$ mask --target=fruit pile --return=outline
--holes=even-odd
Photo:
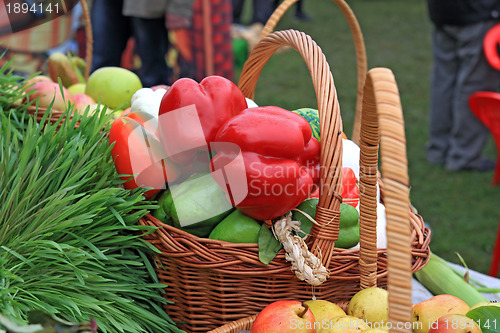
[[[395,323],[389,322],[388,291],[378,287],[371,287],[361,290],[350,299],[346,311],[336,304],[325,300],[310,300],[303,302],[292,300],[282,300],[273,302],[260,311],[252,325],[250,333],[355,333],[359,332],[374,333],[382,333],[387,332],[391,329],[404,329],[416,333],[475,333],[498,332],[497,326],[500,322],[500,308],[497,303],[489,302],[480,302],[471,307],[461,299],[455,296],[446,294],[437,295],[412,306],[412,322],[402,323]]]
[[[25,103],[37,103],[38,107],[60,111],[64,111],[69,107],[73,107],[77,113],[83,114],[86,110],[91,113],[101,109],[105,105],[108,113],[114,112],[117,117],[126,109],[130,107],[131,98],[136,91],[142,87],[142,83],[136,74],[126,69],[119,67],[104,67],[96,70],[85,80],[84,72],[87,65],[84,59],[77,56],[67,55],[56,51],[48,57],[48,71],[47,75],[42,74],[34,76],[26,80]]]

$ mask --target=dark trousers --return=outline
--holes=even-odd
[[[273,11],[271,0],[252,0],[253,4],[252,5],[253,11],[251,23],[260,23],[265,24]],[[233,12],[233,23],[237,24],[241,24],[241,16],[243,9],[245,1],[243,0],[232,0]]]
[[[172,76],[172,69],[168,67],[165,58],[168,47],[168,33],[165,27],[164,18],[152,19],[147,19],[123,16],[122,11],[123,1],[117,0],[94,0],[92,7],[91,17],[93,30],[93,57],[91,71],[104,66],[121,66],[121,58],[130,37],[135,39],[135,50],[141,61],[141,65],[137,73],[145,87],[162,84],[169,84]]]

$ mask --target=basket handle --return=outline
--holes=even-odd
[[[397,323],[411,323],[411,309],[412,305],[411,294],[411,240],[409,206],[409,182],[404,123],[400,98],[396,82],[392,71],[386,68],[373,68],[367,74],[363,97],[360,138],[360,183],[367,191],[360,191],[360,211],[364,212],[360,217],[360,247],[368,250],[360,254],[360,272],[363,285],[367,278],[376,274],[377,253],[376,244],[373,240],[374,231],[371,224],[365,225],[366,213],[371,211],[370,206],[374,205],[376,189],[379,139],[381,138],[381,172],[384,177],[384,203],[386,207],[387,231],[388,280],[387,285],[389,293],[389,321],[393,323],[391,332],[411,332],[411,329],[397,328]]]
[[[351,31],[354,43],[357,63],[357,97],[355,115],[351,140],[357,144],[359,144],[361,118],[362,98],[363,89],[367,70],[367,59],[364,41],[360,26],[352,10],[345,0],[332,0],[339,8],[341,10],[347,21]],[[297,0],[284,0],[274,11],[266,23],[261,33],[260,38],[261,39],[271,33],[285,13]]]
[[[86,0],[80,0],[82,8],[85,25],[86,49],[86,64],[84,76],[86,82],[90,74],[90,70],[92,61],[93,41],[92,27],[91,22],[89,8]]]
[[[316,215],[316,222],[311,233],[313,242],[311,252],[317,256],[322,258],[322,262],[325,267],[329,267],[334,248],[334,242],[338,239],[342,176],[341,170],[342,144],[342,124],[336,90],[330,68],[319,46],[305,33],[294,30],[286,30],[272,33],[262,39],[255,47],[244,65],[239,81],[239,87],[246,97],[253,99],[257,82],[262,69],[274,52],[283,46],[291,46],[299,52],[305,61],[310,72],[317,98],[320,122],[321,148],[320,195]]]

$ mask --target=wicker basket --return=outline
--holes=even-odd
[[[92,28],[91,24],[89,8],[88,5],[87,0],[80,0],[82,7],[82,11],[85,24],[86,46],[86,52],[85,56],[86,64],[84,75],[85,81],[87,81],[90,74],[90,70],[92,62],[93,40]],[[27,111],[28,114],[36,117],[37,121],[41,121],[44,119],[47,108],[38,107],[33,104],[28,106]],[[59,120],[66,112],[63,110],[58,110],[52,109],[47,120],[50,122],[55,122]]]
[[[391,71],[385,68],[376,68],[368,71],[362,106],[362,116],[360,144],[362,160],[362,166],[377,166],[379,137],[379,132],[382,143],[380,154],[382,162],[382,172],[385,177],[385,183],[384,198],[387,211],[387,228],[388,238],[387,259],[388,279],[387,288],[389,292],[389,320],[392,324],[391,332],[412,332],[411,328],[397,328],[399,323],[411,323],[411,286],[412,262],[410,224],[411,217],[408,210],[409,198],[409,184],[407,172],[406,147],[404,132],[404,124],[397,86]],[[249,330],[256,316],[252,315],[227,324],[208,332],[213,333],[236,333],[242,330]],[[366,206],[371,204],[374,187],[368,181],[369,176],[361,174],[361,181],[364,185],[368,185],[369,191],[363,193],[360,197],[360,204],[365,212],[371,210]],[[362,246],[366,243],[371,247],[372,243],[366,230],[362,230]],[[366,270],[360,270],[361,279],[365,278],[370,279]],[[346,310],[346,302],[340,305]]]
[[[240,88],[248,98],[252,98],[260,72],[273,53],[282,46],[291,46],[301,54],[310,70],[317,97],[320,116],[322,181],[325,190],[321,191],[316,217],[317,222],[308,241],[308,246],[313,252],[322,254],[323,262],[330,272],[330,277],[321,285],[314,287],[296,277],[282,250],[267,267],[258,260],[258,244],[237,244],[197,237],[165,224],[149,215],[140,220],[140,224],[160,228],[144,238],[156,246],[160,253],[156,258],[158,265],[157,274],[160,281],[168,286],[165,290],[165,297],[174,302],[165,306],[165,310],[180,327],[189,332],[207,332],[230,322],[257,314],[266,304],[279,299],[310,299],[312,295],[338,303],[346,302],[361,288],[377,285],[385,287],[387,283],[387,255],[390,250],[376,248],[376,201],[378,132],[370,122],[360,137],[366,142],[360,163],[360,182],[364,189],[360,195],[360,249],[342,249],[333,247],[338,234],[340,195],[341,171],[342,142],[341,138],[342,126],[336,92],[329,66],[319,46],[307,35],[299,31],[288,30],[271,33],[261,40],[252,52],[243,69],[240,79]],[[387,213],[402,220],[403,230],[395,229],[406,238],[398,243],[395,257],[403,255],[405,264],[411,262],[411,267],[402,280],[404,290],[411,281],[411,273],[424,266],[429,256],[430,231],[425,227],[422,218],[413,212],[408,201],[408,193],[402,196],[386,195],[381,185],[381,196],[387,205]],[[396,175],[400,190],[409,190],[406,178],[400,181],[398,177],[407,177],[404,131],[393,131],[386,141],[397,169],[390,169],[387,174]],[[384,180],[385,186],[394,187],[394,179],[388,178]],[[376,105],[372,105],[367,101],[366,108],[373,113]],[[391,206],[400,207],[400,212],[393,213]],[[392,239],[394,230],[389,230],[389,235]],[[403,121],[392,120],[401,126]]]

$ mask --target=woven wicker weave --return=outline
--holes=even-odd
[[[85,57],[86,65],[84,75],[85,81],[87,81],[90,74],[90,70],[92,61],[93,39],[92,29],[89,10],[87,0],[80,0],[82,7],[83,16],[85,25],[86,47],[86,53]],[[27,113],[31,115],[36,116],[37,121],[41,121],[44,117],[45,113],[47,112],[47,108],[37,107],[34,105],[30,105],[27,109]],[[53,122],[57,122],[66,111],[60,110],[56,110],[52,109],[48,121]]]
[[[259,261],[257,244],[236,244],[197,237],[165,224],[149,215],[140,220],[139,224],[160,227],[155,233],[144,237],[159,249],[160,254],[156,259],[160,265],[157,274],[160,281],[168,285],[165,289],[165,297],[175,302],[164,307],[174,321],[179,322],[179,327],[189,332],[206,332],[233,321],[256,314],[267,304],[277,299],[310,299],[313,294],[318,298],[340,303],[348,301],[360,288],[376,285],[387,286],[387,250],[376,248],[376,202],[377,160],[370,155],[360,161],[362,170],[367,172],[361,174],[362,200],[360,219],[361,249],[341,249],[333,247],[338,231],[340,198],[341,171],[342,142],[341,137],[342,126],[333,78],[325,58],[319,46],[307,35],[299,31],[287,30],[272,33],[262,39],[254,49],[244,67],[240,79],[240,87],[247,97],[252,98],[261,70],[274,52],[282,46],[291,46],[301,54],[310,71],[317,96],[322,140],[321,175],[323,184],[316,218],[321,227],[314,227],[308,245],[310,249],[322,254],[323,261],[330,272],[330,278],[317,288],[297,279],[292,271],[283,251],[267,266]],[[407,198],[385,197],[384,185],[380,187],[382,197],[388,204],[395,203],[404,207],[402,217],[406,223],[405,229],[409,239],[403,240],[403,253],[412,252],[404,258],[412,265],[410,272],[416,271],[425,265],[429,252],[430,231],[424,227],[423,220],[411,210]],[[404,133],[396,132],[388,141],[403,140],[403,148],[389,149],[401,155],[397,164],[404,171],[392,172],[398,176],[406,172],[406,158],[404,147]],[[393,186],[393,180],[388,178],[385,186]],[[375,135],[379,132],[368,129],[367,135]]]
[[[406,147],[404,132],[404,125],[397,87],[391,71],[384,68],[378,68],[368,71],[363,101],[360,146],[363,159],[362,165],[376,165],[378,157],[379,127],[382,139],[381,155],[382,163],[382,172],[385,177],[385,185],[384,198],[387,210],[388,254],[388,262],[389,320],[392,324],[391,332],[411,332],[410,328],[401,328],[396,323],[411,323],[411,273],[411,249],[410,218],[408,210],[409,200],[409,185],[407,172]],[[242,330],[249,330],[256,316],[254,315],[230,323],[209,332],[212,333],[236,333]],[[360,198],[360,204],[365,212],[370,212],[367,206],[376,204],[373,200],[373,193],[364,192]],[[362,243],[369,247],[373,246],[366,229],[361,233]],[[373,186],[368,184],[374,179],[369,175],[361,174],[361,182],[373,190]],[[376,262],[376,256],[365,258],[369,262]],[[366,272],[361,272],[362,278]]]

